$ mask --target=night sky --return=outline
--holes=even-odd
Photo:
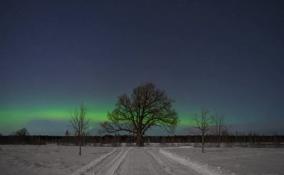
[[[203,107],[225,115],[227,123],[233,131],[272,133],[284,133],[284,31],[284,4],[280,1],[188,1],[184,0],[126,1],[85,1],[21,1],[5,0],[0,3],[0,133],[9,134],[19,128],[26,127],[33,134],[63,134],[69,126],[68,121],[73,110],[82,103],[86,104],[89,118],[95,123],[105,120],[107,112],[113,109],[118,95],[131,92],[134,87],[146,82],[153,82],[159,88],[166,90],[167,94],[176,101],[174,105],[179,115],[180,121],[177,134],[186,133],[186,128],[192,125],[192,116]]]

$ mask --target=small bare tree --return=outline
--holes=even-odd
[[[75,110],[72,116],[71,121],[70,121],[75,133],[75,137],[76,136],[79,143],[79,154],[81,157],[81,148],[83,143],[83,138],[86,134],[89,126],[89,119],[86,118],[86,109],[84,105],[82,104],[79,109],[79,111],[77,110]]]
[[[212,116],[212,121],[215,128],[215,133],[217,137],[217,143],[218,145],[216,146],[220,147],[221,140],[223,132],[226,130],[224,123],[224,115],[220,115],[216,113],[216,114]]]
[[[205,139],[205,137],[210,128],[210,126],[212,119],[209,114],[209,111],[206,109],[201,109],[201,112],[197,114],[196,115],[194,119],[196,126],[196,128],[200,131],[201,135],[202,152],[203,153],[204,153]]]

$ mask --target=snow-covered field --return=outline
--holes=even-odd
[[[175,175],[234,175],[279,175],[284,174],[284,148],[207,148],[205,154],[200,153],[200,148],[186,147],[145,147],[141,148],[133,147],[93,147],[91,146],[83,147],[83,155],[78,157],[78,147],[72,146],[68,146],[46,145],[42,146],[26,145],[0,145],[0,174],[7,175],[76,175],[90,174],[103,175],[139,175],[166,175],[170,174]]]
[[[44,146],[26,145],[0,145],[0,174],[3,175],[57,175],[70,174],[100,156],[110,152],[114,149],[110,147],[84,147],[82,157],[78,156],[78,147],[72,146],[42,145]]]
[[[200,148],[181,148],[167,148],[166,150],[171,153],[185,159],[198,165],[201,165],[209,169],[214,170],[220,174],[248,175],[284,175],[284,148],[243,148],[238,147],[226,148],[206,148],[206,153],[202,154],[200,151]]]

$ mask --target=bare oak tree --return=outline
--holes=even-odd
[[[155,126],[160,127],[168,131],[174,130],[176,126],[178,121],[177,114],[172,107],[173,101],[166,95],[164,91],[158,89],[151,83],[146,83],[148,84],[143,84],[135,88],[130,96],[126,95],[126,94],[118,97],[118,101],[115,108],[112,112],[108,114],[108,120],[100,125],[109,133],[113,133],[122,131],[134,135],[136,142],[136,146],[144,146],[144,135],[146,131],[150,128]]]
[[[82,104],[79,109],[79,111],[77,110],[75,110],[72,116],[71,121],[70,121],[75,133],[75,135],[77,138],[79,146],[79,154],[81,157],[81,148],[83,143],[83,138],[86,134],[89,126],[89,119],[87,119],[86,114],[86,109],[84,105]]]
[[[201,112],[196,115],[194,119],[196,126],[196,128],[200,131],[201,135],[202,153],[204,153],[205,139],[205,137],[210,128],[211,120],[212,122],[212,117],[210,117],[209,112],[207,109],[201,109]]]

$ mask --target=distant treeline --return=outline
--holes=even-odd
[[[70,145],[78,144],[78,139],[74,136],[0,136],[0,144],[27,144],[40,145],[49,144]],[[251,144],[260,145],[264,144],[265,145],[280,145],[284,144],[284,136],[282,135],[263,136],[255,135],[239,135],[237,136],[230,135],[226,136],[221,136],[221,143],[238,143],[243,144],[247,143]],[[92,144],[98,146],[106,144],[118,145],[121,143],[125,143],[130,145],[135,142],[134,136],[124,135],[117,136],[109,135],[104,136],[85,136],[83,140],[84,144]],[[172,143],[201,143],[201,136],[197,135],[176,135],[174,136],[145,136],[144,138],[145,144],[150,143],[159,143],[163,144]],[[215,143],[219,141],[217,136],[210,135],[206,137],[206,143]]]

